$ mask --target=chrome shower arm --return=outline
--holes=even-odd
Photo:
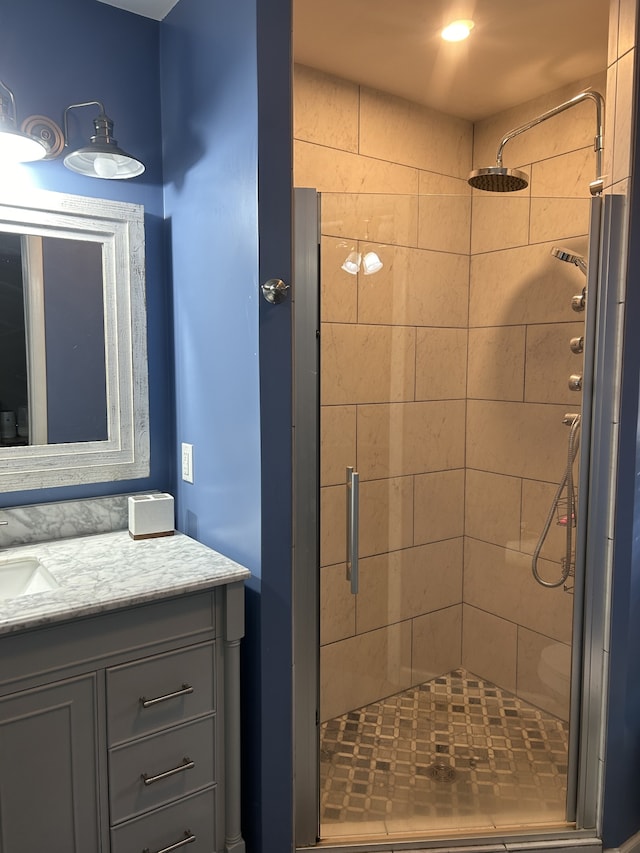
[[[502,167],[502,155],[503,149],[507,142],[530,129],[587,99],[593,100],[596,106],[596,119],[597,129],[594,141],[594,149],[596,153],[596,182],[602,178],[602,157],[604,129],[603,125],[604,97],[596,91],[587,90],[536,117],[530,121],[508,132],[502,139],[498,147],[496,161],[498,167]]]

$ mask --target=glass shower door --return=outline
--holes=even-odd
[[[584,318],[571,307],[571,296],[585,285],[579,270],[552,257],[553,235],[534,234],[529,219],[522,245],[501,245],[500,229],[480,224],[530,215],[531,198],[474,198],[474,231],[471,227],[472,196],[466,192],[450,196],[322,194],[320,317],[320,838],[386,837],[566,825],[567,768],[573,602],[572,565],[562,581],[567,525],[574,525],[576,514],[553,504],[567,466],[568,413],[580,414],[580,393],[568,387],[568,376],[582,372],[580,357],[568,343],[584,335]],[[575,216],[564,237],[576,252],[586,253],[589,200],[573,199]],[[543,587],[531,574],[532,557],[536,551],[540,577],[556,586]],[[541,543],[546,520],[553,508],[553,519]]]

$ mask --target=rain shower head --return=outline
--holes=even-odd
[[[496,166],[472,171],[468,178],[468,183],[474,188],[491,192],[511,192],[525,189],[529,182],[528,176],[519,170],[504,168],[502,156],[504,147],[510,140],[558,114],[588,99],[594,101],[596,108],[596,135],[594,141],[594,149],[596,153],[596,180],[590,184],[590,192],[594,195],[599,194],[603,189],[602,171],[603,123],[604,98],[597,91],[585,90],[569,100],[534,118],[530,121],[508,132],[501,140],[497,150]]]
[[[515,169],[509,169],[505,168],[500,165],[476,170],[470,173],[468,182],[473,188],[491,192],[511,192],[525,189],[528,185],[529,180],[527,175],[522,171]]]
[[[551,250],[551,254],[556,258],[562,261],[573,264],[578,267],[585,276],[587,275],[587,264],[584,258],[580,255],[578,255],[563,247],[553,247]]]

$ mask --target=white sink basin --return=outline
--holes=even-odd
[[[0,601],[58,588],[58,583],[36,557],[26,557],[0,560]]]

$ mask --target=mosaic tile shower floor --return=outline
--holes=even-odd
[[[455,830],[490,830],[528,826],[565,826],[568,726],[564,722],[462,669],[321,724],[320,748],[321,836],[327,838]]]

